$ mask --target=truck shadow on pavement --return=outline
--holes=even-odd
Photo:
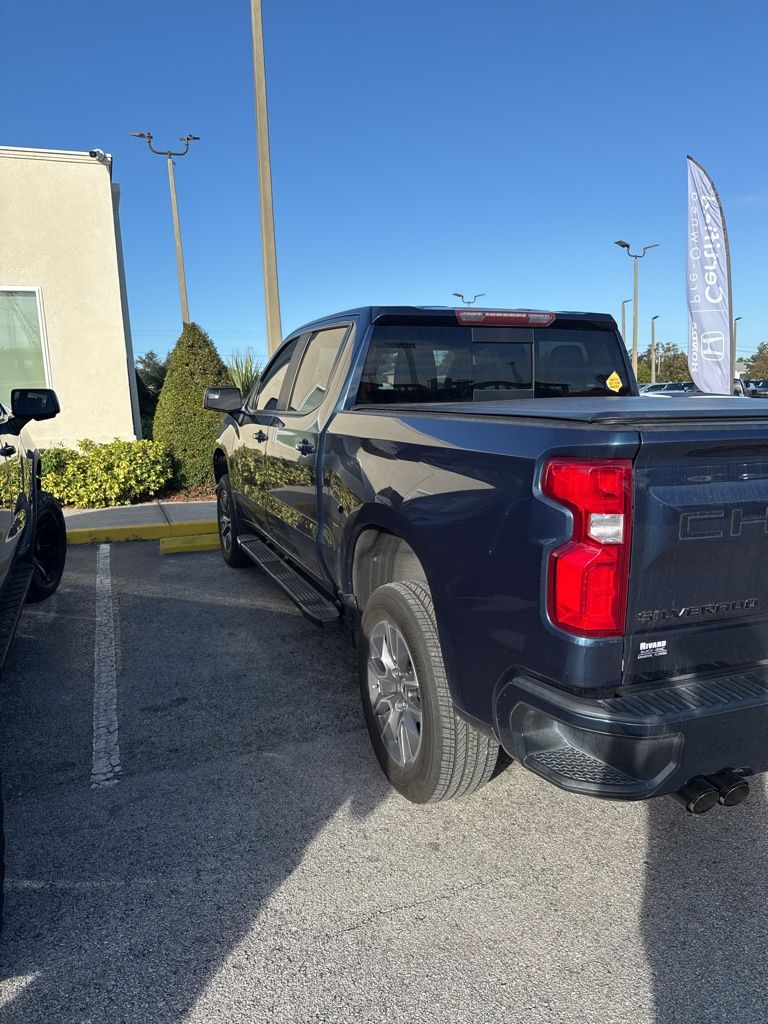
[[[111,548],[119,648],[118,673],[122,775],[117,785],[90,789],[90,719],[93,695],[93,550],[71,552],[66,584],[51,606],[28,610],[3,683],[9,876],[2,953],[5,987],[4,1024],[81,1024],[105,1021],[165,1024],[184,1020],[220,970],[239,971],[237,947],[323,827],[339,812],[365,817],[382,801],[388,790],[370,751],[359,708],[354,649],[344,632],[324,636],[307,624],[273,585],[251,572],[233,573],[206,556],[159,560],[148,544]],[[254,994],[255,1019],[270,1019],[279,993]],[[285,920],[286,929],[301,928],[300,906]],[[78,663],[62,663],[69,648]]]
[[[345,927],[344,878],[370,863],[363,876],[374,885],[387,865],[387,806],[377,830],[359,824],[390,798],[362,727],[353,647],[344,633],[321,635],[258,573],[225,571],[217,554],[158,558],[154,545],[132,544],[112,547],[122,775],[118,784],[94,790],[90,785],[93,701],[95,551],[72,550],[61,592],[49,603],[26,610],[0,688],[8,837],[8,892],[0,961],[0,1014],[5,1024],[176,1024],[190,1020],[303,1020],[311,1014],[280,987],[286,976],[301,974],[317,927]],[[647,824],[629,809],[589,804],[561,863],[576,861],[588,886],[590,858],[610,856],[613,867],[625,852],[628,890],[605,907],[585,889],[573,895],[591,901],[585,917],[599,937],[601,912],[618,919],[635,957],[638,926],[644,943],[656,1024],[765,1024],[768,860],[764,784],[758,779],[746,804],[695,818],[665,798],[647,804]],[[503,936],[508,916],[545,877],[532,919],[552,912],[542,850],[558,854],[558,836],[548,827],[551,813],[573,823],[580,806],[523,777],[519,809],[508,795],[506,811],[495,796],[480,834],[491,836],[491,852],[470,840],[465,851],[475,872],[496,871],[509,902],[482,922]],[[645,963],[624,964],[626,947],[577,948],[577,955],[608,963],[607,977],[630,978],[647,994]],[[521,956],[542,967],[521,910],[517,943],[508,952],[511,971]],[[522,975],[530,999],[549,1002],[545,973]],[[309,887],[304,858],[316,869],[335,865],[333,877]],[[448,813],[450,845],[466,831],[465,812]],[[488,1010],[488,1020],[518,1020],[518,1002]],[[580,919],[576,903],[563,909],[564,928]],[[459,859],[454,883],[466,883],[465,861]],[[322,965],[332,990],[337,964]],[[584,994],[593,996],[594,975],[586,971]],[[504,992],[484,989],[484,996],[505,1003]],[[537,1019],[576,1020],[565,1006],[562,1015]],[[645,874],[639,922],[636,894]],[[643,827],[648,831],[644,866],[641,853]],[[516,837],[503,815],[520,824]],[[532,799],[545,801],[537,818]],[[470,983],[488,984],[481,972]]]
[[[768,886],[768,842],[766,838],[766,798],[763,778],[752,779],[752,792],[746,803],[730,809],[718,807],[701,816],[690,815],[668,798],[649,801],[646,873],[641,928],[651,976],[656,1024],[715,1022],[726,1024],[765,1024],[767,1015],[768,916],[765,909]]]

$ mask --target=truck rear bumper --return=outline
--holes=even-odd
[[[567,791],[606,798],[636,800],[675,792],[694,776],[711,774],[726,768],[743,768],[755,773],[768,770],[768,664],[745,671],[691,678],[642,691],[598,699],[583,699],[526,676],[515,676],[499,689],[494,710],[496,731],[507,753],[532,771]]]

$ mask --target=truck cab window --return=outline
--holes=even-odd
[[[384,325],[375,328],[358,391],[357,404],[373,404],[498,401],[523,398],[605,396],[629,393],[629,385],[616,335],[609,331],[458,326],[430,327]]]
[[[348,330],[347,325],[314,332],[310,338],[294,383],[288,409],[295,412],[309,413],[318,407],[324,399],[334,364],[343,340]]]
[[[282,387],[285,380],[289,365],[300,338],[295,338],[281,349],[273,360],[267,367],[248,403],[249,411],[265,411],[277,408]]]

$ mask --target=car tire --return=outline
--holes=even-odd
[[[67,539],[65,522],[60,506],[54,497],[48,492],[40,491],[37,498],[37,514],[32,552],[33,574],[27,593],[27,602],[35,603],[45,600],[53,595],[59,587],[65,566],[67,550]]]
[[[423,583],[398,582],[379,586],[366,604],[360,629],[359,662],[360,686],[365,719],[374,750],[385,776],[399,793],[414,803],[437,802],[473,793],[492,777],[498,758],[499,745],[458,716],[448,686],[431,596]]]
[[[223,474],[219,480],[216,488],[217,500],[217,516],[220,545],[224,560],[231,568],[243,568],[251,562],[238,545],[239,527],[236,505],[233,496],[228,474]]]

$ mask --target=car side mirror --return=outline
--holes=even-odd
[[[209,410],[225,412],[234,412],[242,408],[243,401],[241,393],[239,388],[231,387],[210,387],[205,390],[204,397],[204,408]]]
[[[41,388],[21,388],[11,390],[11,411],[13,417],[25,422],[32,420],[45,420],[53,418],[61,411],[55,391]]]

